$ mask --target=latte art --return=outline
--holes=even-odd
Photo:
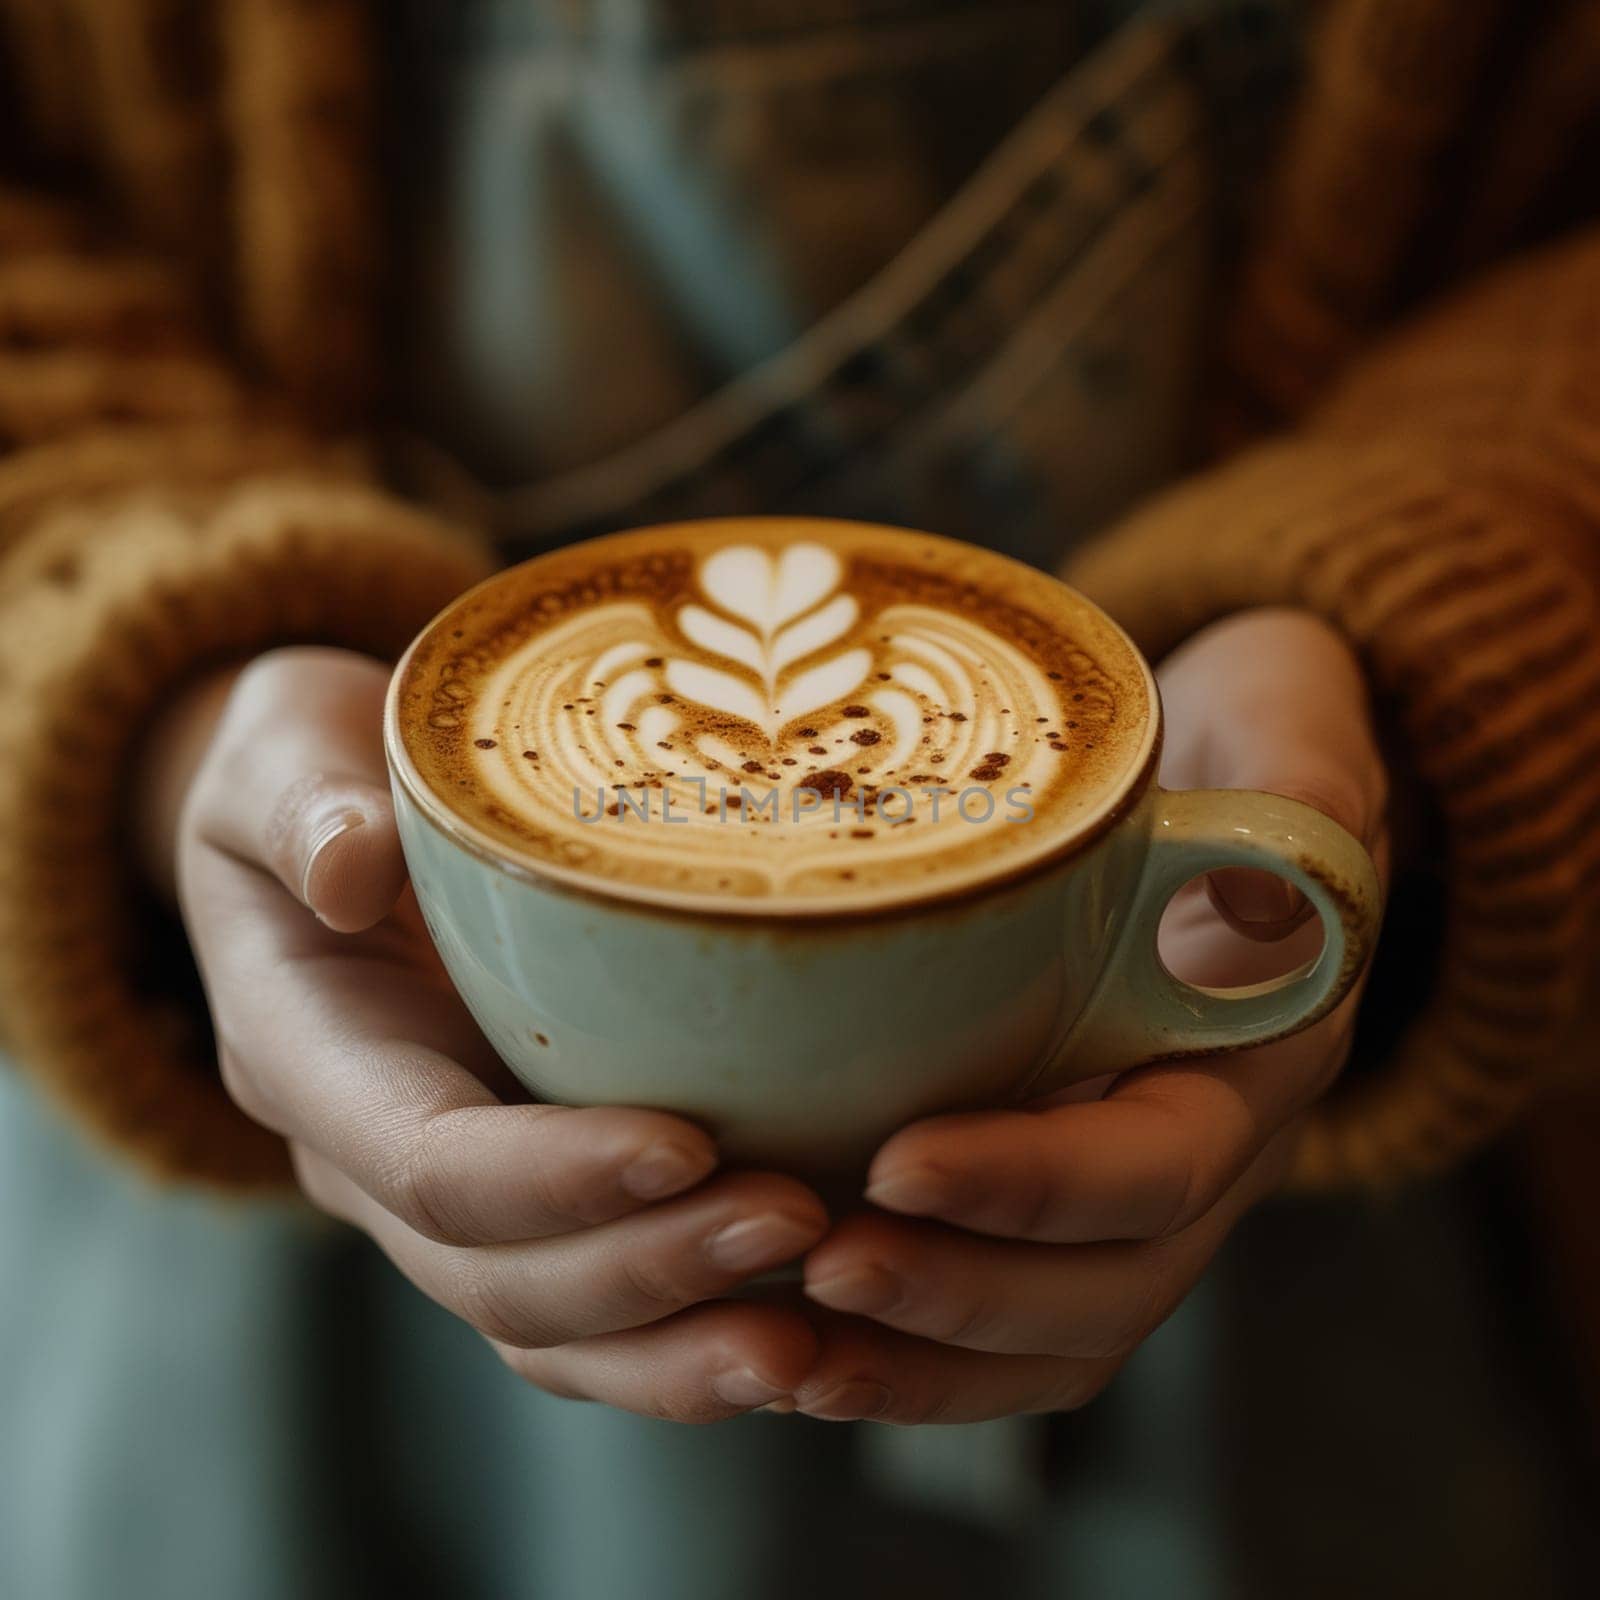
[[[649,896],[796,908],[946,891],[1046,854],[1125,772],[1147,717],[1145,680],[1127,643],[1058,584],[994,555],[928,537],[848,524],[758,521],[651,530],[561,551],[490,581],[438,622],[407,664],[400,700],[404,743],[427,786],[457,815],[506,849],[557,869],[620,882]]]
[[[601,607],[525,644],[487,677],[470,726],[475,748],[503,753],[479,768],[484,788],[509,809],[529,814],[551,798],[574,803],[588,818],[639,816],[613,792],[662,786],[662,815],[680,814],[690,832],[662,844],[715,858],[728,848],[720,834],[729,800],[754,824],[774,813],[794,834],[760,863],[774,891],[828,861],[852,858],[832,828],[846,812],[865,823],[877,809],[875,794],[889,784],[911,791],[1003,778],[1024,797],[1059,763],[1037,736],[1040,716],[1057,705],[1044,672],[990,631],[954,614],[911,605],[893,605],[875,616],[876,649],[848,642],[861,614],[855,597],[838,592],[842,563],[828,548],[808,543],[788,546],[774,558],[748,545],[721,550],[699,572],[700,586],[719,611],[686,602],[665,627],[637,602]],[[893,843],[902,853],[936,850],[935,826]],[[793,798],[801,790],[831,799],[824,807]],[[701,658],[684,657],[680,639],[700,646]]]

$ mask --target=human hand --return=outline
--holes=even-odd
[[[386,668],[339,650],[286,648],[259,658],[234,683],[205,686],[175,711],[150,746],[141,811],[150,859],[174,856],[183,912],[210,999],[224,1081],[241,1108],[288,1139],[301,1186],[316,1206],[363,1229],[423,1291],[479,1330],[514,1371],[547,1390],[676,1420],[715,1420],[789,1395],[815,1353],[815,1334],[794,1308],[714,1299],[748,1277],[796,1257],[822,1236],[828,1219],[819,1199],[794,1179],[756,1171],[714,1173],[718,1155],[706,1132],[660,1111],[530,1105],[478,1032],[437,958],[407,884],[380,746]]]
[[[796,1401],[811,1416],[910,1423],[974,1421],[1017,1412],[1068,1409],[1090,1400],[1193,1287],[1238,1217],[1282,1180],[1300,1116],[1334,1081],[1348,1052],[1360,989],[1322,1022],[1284,1041],[1223,1057],[1155,1065],[1122,1075],[1099,1100],[1054,1097],[1019,1109],[929,1118],[899,1131],[875,1156],[866,1195],[877,1209],[846,1218],[806,1260],[806,1292],[818,1306],[823,1348]],[[1315,805],[1361,839],[1387,874],[1386,775],[1372,734],[1362,673],[1342,640],[1311,615],[1264,610],[1230,619],[1197,636],[1160,669],[1168,726],[1160,779],[1168,788],[1221,787],[1268,790]],[[1190,886],[1175,899],[1162,926],[1161,953],[1174,972],[1192,982],[1223,987],[1265,981],[1308,961],[1321,945],[1320,925],[1281,879],[1235,869]]]

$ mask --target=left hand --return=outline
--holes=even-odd
[[[950,1423],[1077,1407],[1093,1397],[1196,1283],[1236,1220],[1286,1174],[1299,1117],[1334,1081],[1348,1053],[1360,988],[1321,1023],[1289,1039],[1224,1057],[1151,1066],[1121,1076],[1101,1099],[1070,1102],[1060,1096],[1018,1109],[930,1118],[901,1130],[878,1151],[866,1195],[876,1208],[847,1218],[806,1258],[806,1292],[819,1311],[822,1352],[796,1397],[799,1409],[818,1418]],[[1343,640],[1310,614],[1262,610],[1228,619],[1195,637],[1159,673],[1169,726],[1160,777],[1165,786],[1263,789],[1314,804],[1362,840],[1387,876],[1386,783],[1359,667]],[[1280,879],[1235,869],[1190,886],[1176,898],[1161,931],[1162,956],[1180,977],[1223,987],[1262,981],[1293,969],[1320,947],[1321,927]]]

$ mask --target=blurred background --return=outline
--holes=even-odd
[[[508,559],[603,530],[681,516],[780,510],[855,515],[959,534],[1051,567],[1142,499],[1230,448],[1292,426],[1363,347],[1494,264],[1594,220],[1600,31],[1588,4],[867,0],[0,0],[0,610],[36,572],[35,524],[82,492],[181,486],[193,429],[274,439],[264,457],[316,448],[489,532]],[[1243,1221],[1202,1285],[1099,1402],[1079,1415],[907,1432],[758,1415],[694,1431],[554,1399],[517,1384],[475,1335],[414,1292],[369,1244],[291,1197],[227,1194],[227,1160],[153,1181],[92,1108],[70,1115],[22,1055],[0,1078],[0,1594],[21,1600],[410,1594],[588,1596],[975,1595],[1332,1600],[1363,1596],[1578,1600],[1600,1585],[1600,1099],[1576,1081],[1486,1150],[1388,1193],[1274,1200]],[[1350,1078],[1378,1073],[1419,1009],[1451,906],[1440,826],[1420,797]],[[126,891],[142,1031],[193,1075],[211,1073],[206,1014],[174,915],[131,880],[111,834],[83,859]]]

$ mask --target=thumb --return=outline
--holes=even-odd
[[[275,651],[259,658],[238,678],[190,795],[185,822],[201,840],[267,872],[334,931],[355,932],[372,926],[390,912],[404,887],[406,874],[387,783],[380,726],[388,669],[374,660],[345,651],[297,648]]]
[[[1305,803],[1333,820],[1373,850],[1375,845],[1361,783],[1350,773],[1333,765],[1326,751],[1283,746],[1271,757],[1243,765],[1223,787],[1269,793]],[[1237,932],[1248,938],[1275,941],[1286,937],[1311,914],[1311,906],[1299,889],[1272,872],[1227,867],[1209,875],[1205,884],[1213,908]]]

